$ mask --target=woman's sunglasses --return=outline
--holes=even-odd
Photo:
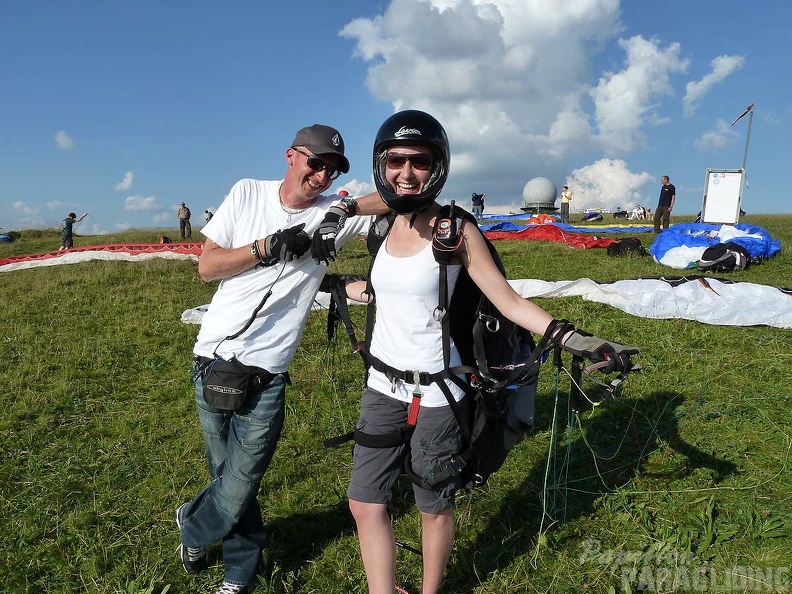
[[[305,152],[296,147],[290,147],[294,150],[307,158],[307,164],[310,169],[317,172],[325,170],[328,178],[334,180],[340,176],[341,172],[337,167],[329,165],[316,155],[312,155]]]
[[[430,155],[422,153],[411,154],[391,153],[386,154],[386,167],[394,170],[403,168],[408,161],[409,161],[413,169],[421,171],[426,171],[430,170],[433,164],[433,159]]]

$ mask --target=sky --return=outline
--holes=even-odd
[[[204,209],[215,210],[239,178],[281,179],[285,171],[285,152],[298,129],[319,122],[341,130],[352,167],[331,188],[359,195],[373,190],[371,171],[373,140],[381,123],[396,110],[421,109],[434,115],[447,129],[452,154],[449,178],[440,197],[469,207],[471,193],[486,193],[487,211],[519,212],[526,183],[537,176],[571,188],[576,209],[657,206],[662,175],[669,175],[677,190],[676,214],[694,214],[701,210],[707,169],[739,169],[747,150],[747,184],[740,203],[747,213],[790,213],[787,178],[779,174],[789,168],[792,121],[791,35],[792,5],[786,0],[747,3],[730,0],[667,0],[661,3],[632,0],[306,0],[287,2],[4,0],[0,5],[0,229],[56,228],[69,212],[90,215],[74,229],[80,235],[106,234],[132,228],[178,227],[176,211],[181,200],[191,208],[193,225],[201,226]],[[753,102],[753,113],[732,123]]]

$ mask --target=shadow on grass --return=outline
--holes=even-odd
[[[650,455],[665,445],[685,458],[686,463],[653,465],[648,473],[656,480],[678,480],[700,468],[710,469],[715,483],[736,472],[734,464],[717,458],[684,441],[678,433],[678,420],[673,410],[683,405],[684,397],[680,393],[660,391],[638,400],[614,399],[602,405],[594,415],[585,414],[569,440],[568,419],[557,422],[558,444],[554,463],[550,466],[545,510],[542,505],[545,476],[548,471],[546,455],[542,457],[515,488],[489,505],[480,498],[473,502],[470,513],[486,511],[489,517],[470,542],[459,539],[441,592],[472,593],[477,585],[488,580],[494,573],[507,569],[517,559],[533,551],[545,511],[544,527],[562,524],[591,513],[597,498],[625,486],[638,474],[647,474],[647,462]],[[324,548],[342,537],[355,535],[355,527],[345,496],[336,503],[321,510],[316,509],[272,520],[267,524],[274,542],[265,555],[268,579],[276,566],[281,575],[293,574],[292,588],[298,588],[303,581],[299,574],[311,560],[321,557]],[[406,479],[398,481],[390,511],[396,520],[414,507],[411,485]],[[553,397],[538,398],[536,415],[538,428],[548,431],[551,427],[553,416]],[[597,455],[597,469],[593,468],[593,450]],[[458,516],[466,511],[458,509]]]
[[[603,405],[599,413],[583,420],[572,434],[572,439],[564,442],[563,437],[568,436],[568,420],[556,426],[559,444],[548,468],[546,456],[526,475],[525,479],[503,499],[472,541],[455,549],[442,592],[469,593],[496,572],[507,569],[517,558],[533,551],[542,523],[543,512],[547,512],[543,527],[562,524],[591,513],[597,498],[616,491],[645,469],[649,455],[667,443],[670,448],[687,459],[687,463],[668,472],[653,473],[654,478],[679,478],[699,468],[712,470],[714,482],[719,482],[736,471],[735,464],[717,458],[684,441],[678,433],[678,420],[673,410],[684,402],[684,396],[675,392],[658,391],[640,400],[611,400]],[[537,425],[548,430],[552,427],[553,401],[537,399]],[[542,504],[546,472],[549,476],[545,511]],[[592,451],[597,452],[596,469]],[[471,512],[475,514],[477,505],[474,501]]]
[[[291,582],[285,587],[277,584],[273,587],[272,592],[300,592],[306,579],[299,574],[313,561],[321,557],[325,547],[344,537],[356,537],[356,526],[349,508],[345,492],[339,492],[339,501],[321,510],[312,509],[303,513],[291,514],[267,522],[267,529],[272,541],[264,555],[265,570],[264,577],[266,581],[275,581],[278,573],[281,579],[286,575]],[[394,489],[393,500],[388,509],[394,521],[408,513],[414,508],[414,499],[412,493],[412,482],[404,475],[399,477]],[[420,543],[407,543],[408,547],[412,544],[420,548]],[[356,561],[360,563],[358,546]]]

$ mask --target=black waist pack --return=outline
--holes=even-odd
[[[196,374],[202,378],[204,399],[207,404],[213,407],[224,410],[234,410],[242,406],[249,394],[263,389],[271,382],[275,375],[261,368],[243,364],[236,359],[226,360],[221,358],[211,359],[204,357],[196,357],[195,366]]]

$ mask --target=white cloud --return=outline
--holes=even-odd
[[[630,171],[623,160],[603,158],[592,164],[575,170],[571,173],[566,183],[573,193],[573,209],[580,212],[588,208],[614,208],[630,209],[637,204],[645,205],[648,201],[647,194],[643,191],[645,186],[656,177],[646,172],[636,173]]]
[[[617,73],[606,73],[590,93],[594,102],[599,138],[605,150],[622,152],[632,150],[644,139],[641,130],[644,121],[656,117],[657,103],[662,97],[673,93],[669,75],[675,72],[684,72],[688,66],[688,61],[680,58],[681,46],[676,42],[661,50],[656,42],[638,35],[626,40],[620,40],[619,44],[627,54],[625,68]]]
[[[69,134],[62,130],[57,132],[56,132],[54,137],[58,148],[65,151],[69,151],[75,147],[75,142]]]
[[[159,211],[161,208],[157,201],[156,197],[152,196],[145,197],[143,196],[128,196],[125,200],[124,210],[137,211]]]
[[[31,205],[25,202],[21,201],[15,201],[12,205],[13,211],[27,215],[31,215],[36,214],[40,212],[40,208],[36,205]]]
[[[347,190],[351,196],[362,196],[375,191],[375,185],[371,182],[364,182],[354,179],[355,180],[345,181],[342,185],[335,186],[330,190],[335,193],[336,193],[343,189]]]
[[[163,211],[163,212],[157,214],[152,217],[152,219],[154,222],[159,224],[169,222],[176,220],[174,215]]]
[[[707,74],[699,81],[691,81],[686,84],[686,94],[683,100],[683,107],[685,115],[692,115],[695,111],[702,98],[710,91],[713,86],[722,81],[731,74],[743,67],[745,60],[743,56],[731,56],[726,55],[717,57],[711,61],[712,71]]]
[[[767,124],[774,126],[783,123],[783,119],[775,112],[770,112],[762,115],[762,121]]]
[[[734,143],[741,135],[725,120],[720,119],[716,121],[715,130],[710,131],[703,134],[694,142],[694,146],[701,152],[712,152],[726,147]]]
[[[110,232],[101,227],[98,223],[86,221],[86,223],[90,223],[86,226],[84,223],[80,230],[82,235],[106,235]]]
[[[132,171],[127,171],[124,176],[122,180],[115,185],[114,189],[116,192],[127,191],[131,188],[134,180],[134,175]]]
[[[619,0],[578,0],[572,3],[548,0],[393,0],[383,14],[370,19],[355,19],[339,33],[355,43],[355,55],[368,63],[367,85],[374,96],[393,105],[395,110],[414,108],[430,112],[445,126],[452,144],[452,174],[441,198],[456,196],[469,197],[473,188],[487,193],[491,206],[518,201],[524,184],[533,177],[544,176],[559,180],[567,173],[569,161],[592,152],[623,155],[641,146],[644,128],[669,122],[660,111],[662,98],[673,94],[671,76],[688,69],[679,44],[666,45],[637,36],[617,41],[625,56],[621,70],[592,79],[592,61],[622,33]]]

